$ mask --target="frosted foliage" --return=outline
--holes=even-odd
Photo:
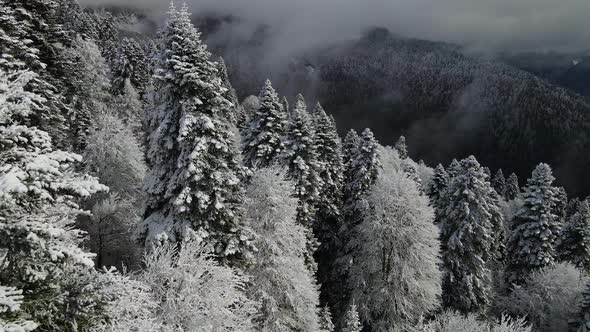
[[[14,319],[15,314],[19,312],[23,300],[22,291],[12,287],[0,286],[0,331],[5,332],[24,332],[33,331],[38,326],[34,322],[22,319]],[[2,318],[4,314],[9,314],[13,316],[10,321],[6,321]]]
[[[248,296],[262,304],[256,321],[259,331],[319,331],[319,292],[312,273],[308,269],[304,258],[306,251],[306,229],[296,221],[296,213],[297,199],[291,196],[294,184],[284,179],[286,173],[277,168],[265,168],[255,172],[247,189],[244,206],[246,220],[255,234],[254,245],[257,249],[253,254],[253,263],[245,270],[251,277],[247,290]]]
[[[143,152],[138,141],[129,126],[125,125],[119,117],[110,113],[102,113],[97,116],[93,124],[93,128],[88,137],[88,143],[85,149],[84,158],[88,170],[99,178],[101,182],[109,186],[112,191],[119,193],[136,194],[140,191],[143,179],[146,172],[146,167],[143,160]]]
[[[581,301],[583,292],[588,279],[579,269],[568,263],[561,263],[553,266],[534,272],[524,280],[523,284],[514,288],[510,294],[500,297],[498,301],[499,305],[498,310],[513,315],[526,316],[528,321],[540,332],[552,332],[567,331],[568,321],[576,318]]]
[[[153,248],[152,253],[146,256],[144,260],[145,268],[139,280],[143,282],[152,289],[153,295],[159,304],[158,316],[168,331],[180,332],[184,331],[191,332],[250,331],[254,331],[251,320],[257,309],[256,303],[246,298],[242,290],[246,280],[237,274],[233,269],[219,265],[203,246],[195,241],[180,243],[181,249],[177,250],[174,244],[167,244]]]
[[[105,295],[107,303],[103,313],[104,318],[97,321],[91,329],[95,332],[117,332],[121,331],[138,332],[157,332],[168,331],[158,316],[159,303],[148,286],[144,283],[133,278],[132,276],[121,274],[113,268],[97,275],[99,279],[97,282],[101,284],[101,292]]]
[[[433,224],[434,212],[426,196],[420,194],[414,180],[387,164],[384,167],[368,195],[368,199],[371,209],[365,212],[362,223],[357,226],[350,244],[351,248],[357,248],[353,252],[354,259],[350,274],[350,281],[355,301],[362,319],[376,330],[385,331],[388,326],[405,326],[416,323],[420,316],[425,315],[439,307],[442,274],[437,267],[440,263],[438,228]]]
[[[466,316],[453,312],[447,311],[436,316],[435,319],[429,322],[420,324],[413,328],[409,329],[409,332],[469,332],[478,331],[501,332],[533,332],[532,328],[526,324],[526,320],[522,318],[513,319],[503,315],[498,322],[488,322],[479,320],[475,315],[471,314]]]
[[[45,100],[37,95],[24,90],[25,85],[36,76],[30,72],[21,72],[7,73],[3,69],[0,74],[0,201],[1,215],[13,210],[35,208],[47,204],[55,204],[66,201],[73,196],[87,197],[95,192],[106,189],[93,178],[79,175],[73,172],[73,166],[81,160],[81,156],[63,151],[52,149],[51,139],[47,133],[36,128],[27,126],[27,120],[37,103],[41,103]]]
[[[0,270],[13,270],[13,276],[30,280],[43,280],[49,276],[60,275],[58,265],[68,260],[87,266],[93,266],[91,255],[82,251],[77,245],[83,233],[72,228],[78,211],[75,201],[78,197],[86,198],[99,191],[108,189],[89,176],[84,176],[74,172],[74,166],[82,159],[79,155],[52,149],[51,140],[46,132],[26,125],[26,119],[30,115],[32,103],[44,101],[36,95],[23,90],[24,85],[35,75],[29,72],[19,72],[11,74],[0,71],[0,163],[0,243],[1,253],[4,257]]]
[[[234,146],[229,115],[231,103],[223,97],[225,90],[218,75],[216,64],[210,61],[210,54],[200,40],[200,34],[192,25],[187,7],[177,10],[171,6],[167,24],[159,35],[160,51],[156,56],[155,82],[156,90],[154,107],[147,110],[146,124],[150,133],[148,140],[147,162],[150,167],[144,183],[144,190],[148,194],[146,219],[138,230],[139,238],[148,242],[171,240],[193,239],[199,242],[205,241],[215,247],[216,253],[227,256],[240,252],[244,239],[239,233],[237,210],[240,193],[240,181],[238,175],[241,170]]]

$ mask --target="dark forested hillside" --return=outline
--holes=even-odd
[[[373,29],[359,40],[311,51],[300,57],[291,59],[289,69],[275,72],[257,63],[257,59],[265,59],[261,53],[264,46],[264,32],[255,38],[237,41],[239,48],[232,47],[233,40],[224,39],[216,45],[217,51],[224,54],[236,88],[242,96],[254,93],[264,77],[271,76],[279,90],[294,93],[301,91],[320,100],[339,122],[341,131],[371,127],[382,142],[393,144],[401,133],[407,136],[411,156],[431,163],[448,162],[455,157],[473,154],[492,168],[505,168],[524,176],[539,161],[551,162],[560,181],[573,194],[589,193],[590,181],[581,175],[590,165],[582,156],[590,154],[590,103],[587,98],[557,86],[528,72],[497,62],[468,57],[455,45],[394,37],[385,29]]]

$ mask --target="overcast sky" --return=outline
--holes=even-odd
[[[401,35],[432,40],[454,42],[479,49],[490,50],[578,51],[590,49],[590,0],[187,0],[192,13],[211,11],[236,15],[252,22],[263,22],[271,24],[279,33],[280,38],[287,40],[292,47],[305,46],[353,37],[368,27],[383,26]],[[143,8],[155,13],[163,13],[169,4],[167,0],[80,0],[87,4],[95,4],[100,1],[111,4],[122,4]]]

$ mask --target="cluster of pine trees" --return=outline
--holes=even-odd
[[[583,285],[590,270],[590,209],[588,199],[569,200],[564,189],[555,187],[551,167],[540,163],[521,191],[516,174],[505,178],[501,169],[494,176],[472,156],[434,169],[410,158],[404,136],[392,148],[380,145],[369,128],[359,134],[351,129],[342,141],[334,120],[318,103],[311,109],[300,94],[291,107],[267,80],[258,95],[240,105],[222,60],[214,61],[190,19],[189,8],[170,6],[166,22],[154,40],[145,43],[119,35],[113,14],[83,10],[74,0],[0,0],[0,313],[0,331],[419,331],[582,331],[590,330],[590,290]]]

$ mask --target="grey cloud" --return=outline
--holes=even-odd
[[[187,0],[193,13],[213,11],[219,13],[236,15],[249,22],[268,23],[277,33],[277,49],[302,48],[355,37],[368,27],[383,26],[400,35],[425,39],[451,42],[482,50],[551,51],[580,51],[589,49],[590,43],[590,1],[586,0]],[[165,12],[168,2],[155,0],[98,0],[106,4],[117,4],[142,8],[161,13]],[[83,0],[83,4],[97,4],[97,0]]]

